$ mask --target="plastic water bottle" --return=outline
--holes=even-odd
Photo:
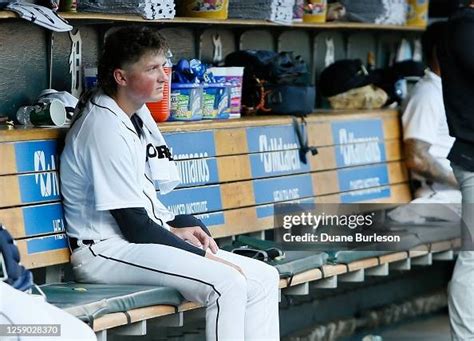
[[[18,122],[23,125],[32,125],[30,118],[31,114],[35,109],[35,107],[33,106],[22,106],[17,110],[16,117]]]

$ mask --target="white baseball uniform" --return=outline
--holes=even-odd
[[[50,341],[71,340],[90,341],[97,340],[96,336],[92,329],[83,322],[66,312],[44,301],[41,296],[31,295],[15,289],[0,280],[0,324],[9,326],[28,325],[34,328],[39,325],[59,325],[58,334],[46,336],[33,336],[26,334],[22,336],[15,334],[9,336],[4,334],[0,335],[0,339],[4,341],[18,341],[35,340]],[[45,335],[56,332],[55,326],[45,327]],[[16,330],[9,329],[12,333]],[[8,329],[3,331],[8,333]]]
[[[89,101],[82,113],[67,134],[65,147],[61,157],[61,181],[68,235],[79,240],[95,240],[95,245],[83,246],[73,251],[71,261],[77,280],[81,282],[116,284],[141,284],[174,287],[188,300],[195,301],[207,306],[206,315],[206,332],[208,340],[250,339],[261,340],[279,340],[278,293],[279,274],[276,269],[262,262],[220,250],[216,255],[241,267],[246,277],[233,268],[226,265],[178,248],[160,244],[137,244],[126,241],[109,210],[136,207],[144,207],[151,219],[165,228],[169,228],[166,223],[175,217],[157,198],[148,163],[146,149],[150,145],[139,137],[130,119],[110,97],[100,93]],[[144,129],[150,131],[145,125],[152,118],[145,105],[139,112],[145,123]]]
[[[429,153],[445,170],[453,172],[447,156],[454,142],[454,138],[448,135],[449,133],[443,99],[441,77],[430,71],[426,71],[424,77],[416,84],[404,105],[402,119],[404,140],[413,139],[421,140],[430,144]],[[430,183],[420,175],[412,172],[412,178],[420,181],[421,187],[416,190],[414,194],[415,199],[410,203],[419,205],[405,205],[392,210],[388,215],[394,220],[402,223],[421,221],[428,218],[456,221],[460,219],[461,211],[461,194],[460,190],[449,185],[436,182]]]
[[[454,142],[454,138],[450,136],[447,121],[443,100],[442,87],[441,78],[431,71],[426,70],[424,77],[416,84],[404,107],[402,118],[404,140],[411,139],[416,139],[429,143],[431,146],[429,150],[430,155],[437,160],[442,167],[448,171],[453,172],[447,156]],[[435,183],[427,186],[426,179],[414,173],[413,178],[420,180],[422,185],[415,194],[415,198],[428,198],[433,199],[433,202],[456,203],[461,203],[461,194],[459,189],[445,184]]]

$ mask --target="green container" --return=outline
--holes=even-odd
[[[190,83],[191,84],[183,83],[171,83],[170,108],[170,114],[169,121],[189,121],[202,119],[202,106],[203,90],[202,85]]]
[[[203,119],[224,119],[229,117],[230,109],[230,88],[228,85],[221,83],[215,83],[211,84],[204,84],[203,91]]]

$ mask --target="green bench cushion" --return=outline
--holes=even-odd
[[[338,264],[346,264],[363,259],[371,258],[381,256],[389,253],[393,253],[395,251],[391,251],[359,250],[345,250],[343,251],[328,251],[328,262]]]
[[[94,284],[70,283],[58,283],[54,284],[45,284],[40,287],[45,294],[48,302],[58,307],[83,320],[89,320],[97,318],[108,313],[121,312],[143,307],[157,305],[168,305],[177,306],[184,300],[180,293],[174,289],[166,287],[159,287],[139,285],[116,285]]]
[[[312,269],[320,267],[326,263],[328,255],[324,252],[306,251],[285,251],[285,257],[282,259],[275,259],[267,262],[267,264],[274,266],[279,272],[281,277],[288,277]],[[278,244],[272,241],[262,240],[246,236],[239,236],[232,243],[223,247],[224,250],[230,251],[235,248],[246,246],[256,249],[265,250],[273,247],[280,248]]]
[[[386,224],[378,230],[387,230],[395,233],[401,236],[400,250],[408,250],[420,245],[455,239],[461,237],[461,231],[460,222],[428,222],[420,224],[398,224],[392,223]],[[353,250],[335,251],[327,251],[329,256],[328,261],[334,263],[348,263],[362,259],[380,256],[389,253],[396,252],[396,250],[383,250],[383,245],[374,243],[363,248],[358,248]]]
[[[292,276],[312,269],[321,267],[322,265],[326,264],[328,256],[325,252],[303,251],[285,251],[285,258],[278,260],[274,260],[267,263],[277,268],[279,272],[281,277]]]

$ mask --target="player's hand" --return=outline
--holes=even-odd
[[[225,260],[221,258],[216,256],[209,252],[206,252],[206,253],[205,257],[229,266],[235,269],[239,272],[246,278],[246,276],[242,269],[240,267],[233,263]]]
[[[203,250],[207,250],[209,249],[214,253],[218,252],[218,248],[217,244],[213,238],[209,236],[203,231],[201,227],[197,226],[192,227],[176,228],[172,228],[170,231],[182,239],[189,242],[197,247],[202,247]]]

